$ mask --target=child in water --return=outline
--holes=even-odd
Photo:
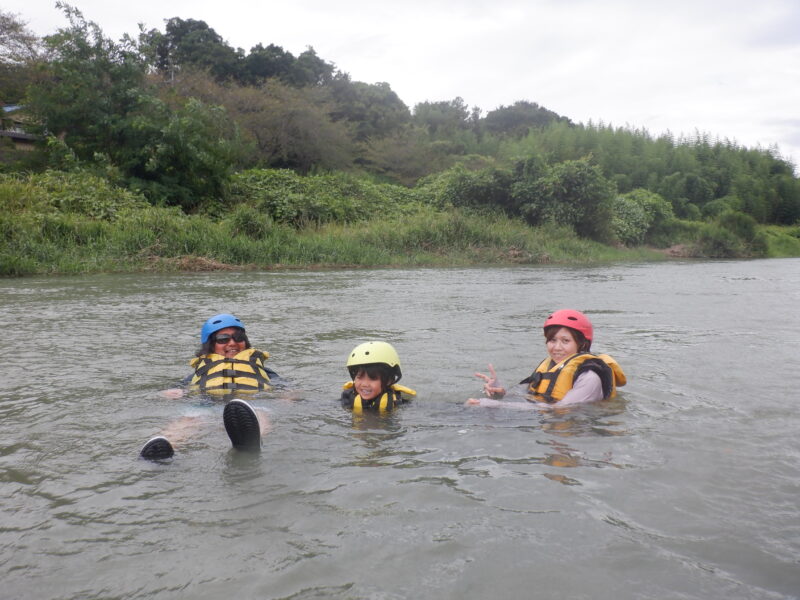
[[[235,392],[252,392],[270,389],[270,376],[275,377],[275,373],[264,366],[268,353],[252,348],[241,320],[230,314],[218,314],[208,319],[202,326],[200,336],[201,346],[190,364],[196,371],[184,381],[189,384],[189,389],[217,395],[228,396]],[[234,448],[241,450],[260,451],[261,437],[269,428],[269,422],[263,411],[256,411],[246,400],[232,399],[223,408],[223,423]],[[170,424],[161,434],[149,440],[140,451],[140,456],[149,460],[169,458],[174,454],[173,442],[183,441],[198,425],[202,418],[185,416]],[[174,388],[163,393],[168,397],[177,398],[184,395],[184,389]]]
[[[625,386],[626,378],[618,363],[608,355],[602,354],[597,355],[590,352],[593,336],[593,327],[587,316],[577,310],[561,309],[546,317],[543,327],[548,355],[529,377],[519,383],[527,384],[526,397],[530,402],[556,403],[563,405],[591,402],[614,397],[618,386]],[[502,402],[498,399],[506,396],[506,390],[499,382],[493,366],[489,364],[490,374],[474,373],[485,382],[484,391],[489,398],[469,399],[467,405],[494,406],[505,406],[513,408],[530,408],[533,404],[514,402]]]
[[[349,355],[346,364],[352,380],[344,384],[341,399],[342,406],[351,409],[355,412],[360,412],[364,409],[387,411],[415,396],[416,392],[397,383],[402,376],[399,356],[391,344],[384,342],[365,342],[354,348]]]

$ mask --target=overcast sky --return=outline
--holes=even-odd
[[[140,0],[122,3],[111,0],[76,0],[70,3],[102,28],[106,36],[117,40],[125,33],[136,34],[140,23],[163,31],[166,18],[202,19],[232,46],[248,50],[257,43],[275,43],[296,56],[311,45],[320,57],[357,80],[372,83],[386,81],[411,109],[417,102],[447,100],[460,96],[467,104],[487,111],[522,100],[532,101],[580,123],[597,122],[645,129],[655,136],[669,130],[675,135],[692,135],[696,130],[749,147],[778,147],[783,157],[800,163],[800,0],[515,0],[405,0],[401,3],[378,0]],[[49,0],[2,0],[2,10],[20,15],[34,32],[43,36],[67,24],[63,14]]]

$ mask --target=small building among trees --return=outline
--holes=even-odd
[[[15,150],[29,151],[34,149],[35,143],[39,136],[26,132],[27,121],[23,106],[17,105],[3,105],[0,115],[0,137],[11,141]]]

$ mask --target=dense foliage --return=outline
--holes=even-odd
[[[317,175],[312,177],[301,177],[289,170],[272,170],[255,169],[239,173],[232,179],[231,194],[244,204],[249,205],[255,212],[279,223],[288,224],[298,228],[314,224],[337,222],[342,223],[352,223],[378,217],[392,220],[417,212],[428,203],[424,195],[401,186],[386,184],[378,184],[342,173]]]
[[[286,266],[461,265],[502,262],[525,264],[591,262],[630,258],[633,254],[579,238],[567,228],[531,228],[517,220],[454,208],[440,209],[430,205],[429,190],[420,193],[397,185],[368,183],[342,174],[302,177],[288,170],[271,171],[252,170],[236,177],[243,201],[217,217],[188,215],[176,207],[154,207],[142,196],[111,185],[106,179],[84,172],[47,171],[29,175],[0,175],[0,232],[5,243],[0,248],[0,277],[42,273],[79,273],[95,271],[168,270],[214,270]],[[283,202],[287,196],[297,202]]]
[[[412,214],[465,214],[507,219],[612,245],[665,247],[682,244],[686,254],[701,256],[765,256],[794,246],[766,226],[792,226],[800,223],[800,184],[792,166],[774,150],[750,149],[697,132],[692,138],[654,137],[645,131],[594,123],[578,124],[533,102],[521,101],[486,112],[459,99],[422,102],[409,109],[386,82],[370,84],[356,81],[317,55],[311,46],[297,56],[273,44],[258,44],[248,51],[233,48],[203,20],[172,18],[162,31],[154,29],[114,42],[75,8],[59,2],[68,25],[39,41],[17,16],[0,12],[0,78],[6,103],[23,104],[29,128],[42,134],[37,151],[14,155],[7,139],[0,147],[0,172],[44,172],[43,179],[26,180],[41,200],[14,209],[50,220],[55,211],[95,219],[108,210],[86,187],[102,181],[127,198],[229,224],[238,237],[256,239],[270,233],[375,219],[398,223]],[[84,202],[64,202],[51,182],[78,177],[88,182],[69,193],[86,195]],[[6,193],[24,179],[4,179]]]
[[[129,38],[118,44],[104,37],[98,26],[86,21],[76,9],[64,6],[64,11],[71,25],[44,39],[52,57],[42,67],[46,75],[40,82],[29,86],[25,105],[42,133],[57,137],[80,162],[103,168],[111,167],[131,189],[142,191],[155,203],[173,204],[191,210],[206,198],[218,198],[236,162],[238,130],[222,109],[204,103],[194,98],[186,98],[177,106],[170,106],[156,95],[146,78],[147,68],[135,43]]]

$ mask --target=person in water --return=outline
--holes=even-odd
[[[269,357],[268,353],[252,348],[242,321],[233,315],[222,313],[209,318],[202,326],[200,335],[201,345],[190,365],[196,370],[184,380],[190,390],[203,392],[215,395],[229,395],[235,392],[253,392],[270,389],[270,376],[277,376],[263,364]],[[224,406],[223,415],[224,425],[234,447],[241,450],[260,451],[262,435],[269,430],[269,421],[262,411],[257,411],[246,401],[234,398]],[[170,458],[174,453],[173,442],[183,441],[194,430],[201,418],[186,416],[170,424],[162,434],[149,440],[140,451],[140,456],[149,459]],[[166,396],[176,398],[184,395],[184,388],[174,388],[163,392]]]
[[[270,381],[269,372],[263,363],[270,357],[267,352],[252,348],[244,326],[240,319],[230,314],[220,314],[212,317],[205,322],[201,330],[201,345],[190,365],[196,370],[189,383],[189,388],[215,394],[226,394],[233,390],[257,391],[270,389]]]
[[[390,343],[373,341],[363,343],[355,347],[349,354],[346,365],[352,380],[344,384],[341,399],[342,406],[358,413],[365,409],[381,411],[388,411],[403,403],[407,402],[416,395],[415,391],[397,383],[402,375],[399,355]]]
[[[581,312],[569,309],[561,309],[546,317],[543,327],[548,355],[536,368],[530,376],[519,383],[527,385],[525,398],[532,402],[556,403],[563,405],[591,402],[615,397],[617,387],[625,385],[626,377],[617,362],[608,355],[591,353],[591,347],[594,336],[591,321]],[[494,367],[489,364],[489,375],[475,372],[476,376],[484,380],[484,391],[488,398],[470,399],[466,403],[470,405],[495,406],[503,405],[520,408],[532,406],[525,403],[498,401],[506,395],[506,389],[499,382]]]

